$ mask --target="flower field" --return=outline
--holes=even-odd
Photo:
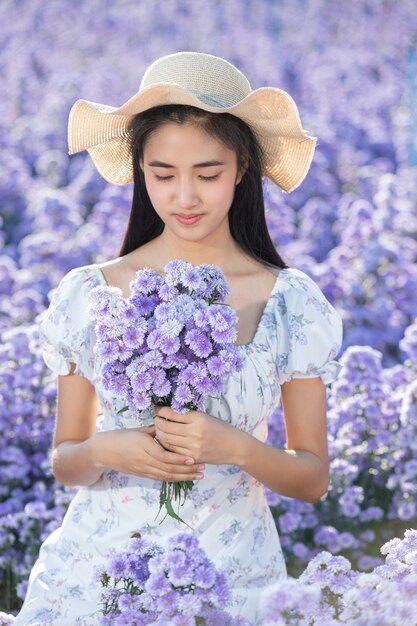
[[[35,320],[49,303],[51,291],[69,269],[117,257],[130,206],[131,187],[112,187],[100,178],[86,154],[67,156],[66,127],[69,109],[77,98],[119,106],[138,88],[144,70],[156,57],[180,50],[196,50],[226,57],[247,75],[254,89],[269,84],[286,89],[297,102],[304,128],[319,139],[313,165],[303,184],[289,195],[265,181],[268,224],[284,261],[313,277],[344,319],[344,342],[340,360],[344,370],[328,390],[328,407],[331,483],[328,495],[314,505],[269,494],[290,572],[296,576],[311,562],[303,581],[319,567],[318,554],[323,551],[348,559],[357,573],[387,566],[379,549],[384,543],[417,526],[417,10],[415,0],[355,0],[335,2],[324,0],[115,0],[4,0],[0,5],[0,68],[4,96],[0,100],[0,523],[0,611],[17,611],[24,597],[26,580],[42,540],[60,523],[73,492],[54,482],[48,466],[55,408],[56,382],[41,358]],[[270,423],[270,441],[279,446],[285,441],[282,416],[279,410]],[[415,541],[410,535],[408,544],[417,564]],[[380,575],[401,585],[401,577]],[[346,573],[346,560],[335,564]],[[396,603],[401,591],[394,589]]]

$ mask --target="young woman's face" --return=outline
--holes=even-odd
[[[201,241],[208,238],[212,240],[216,235],[229,229],[227,216],[234,196],[236,184],[240,182],[242,176],[238,173],[236,153],[192,123],[181,125],[170,122],[159,127],[151,135],[144,148],[143,160],[141,164],[144,174],[147,191],[154,208],[168,229],[177,236],[188,241]]]

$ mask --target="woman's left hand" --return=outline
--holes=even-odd
[[[184,414],[175,412],[169,407],[163,407],[157,406],[155,414],[156,437],[163,447],[170,451],[192,457],[196,463],[223,464],[235,464],[240,441],[245,436],[244,432],[218,419],[199,411],[190,411]]]

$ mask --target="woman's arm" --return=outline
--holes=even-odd
[[[326,400],[326,388],[320,378],[311,379],[293,379],[282,385],[282,402],[284,411],[287,443],[286,448],[282,450],[263,443],[252,437],[242,438],[242,444],[237,451],[237,464],[272,490],[282,495],[314,502],[327,492],[329,481],[329,465],[327,441]]]
[[[114,430],[96,433],[96,421],[99,403],[94,387],[86,378],[72,374],[58,377],[57,411],[51,462],[53,474],[57,480],[69,486],[87,486],[93,484],[99,479],[106,468],[163,481],[200,480],[203,476],[204,464],[195,465],[192,458],[166,451],[154,441],[155,427],[151,427]]]
[[[190,454],[199,462],[219,464],[228,463],[237,465],[274,491],[283,495],[313,502],[319,498],[327,491],[329,479],[329,467],[327,443],[326,404],[326,388],[320,378],[311,379],[293,379],[282,385],[282,401],[284,410],[287,439],[287,449],[277,449],[226,423],[200,412],[191,412],[183,415],[175,413],[170,408],[160,407],[156,410],[159,417],[155,419],[157,437],[167,449],[183,454]]]

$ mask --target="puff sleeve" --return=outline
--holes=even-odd
[[[335,358],[341,349],[343,333],[342,320],[339,314],[326,298],[317,284],[306,274],[300,270],[289,268],[281,284],[281,288],[277,294],[277,368],[280,385],[293,378],[305,378],[320,377],[326,385],[334,381],[338,376],[342,366]]]
[[[72,361],[75,365],[74,373],[85,377],[91,380],[94,368],[93,347],[95,336],[93,323],[87,316],[88,294],[89,290],[96,285],[97,281],[87,265],[70,271],[63,277],[54,292],[48,308],[37,318],[42,356],[46,364],[55,374],[63,375],[70,374]]]

